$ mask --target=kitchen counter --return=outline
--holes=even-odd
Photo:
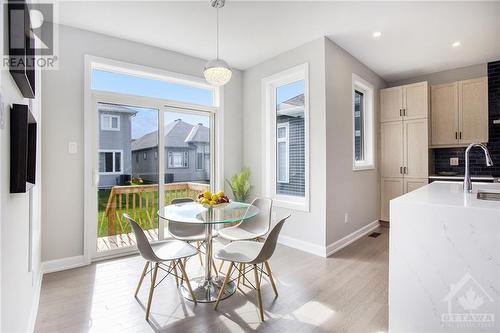
[[[463,193],[462,182],[441,182],[437,181],[390,201],[389,289],[389,332],[450,332],[465,327],[470,331],[500,332],[500,201],[488,201],[476,199],[478,189],[500,191],[500,184],[492,183],[473,183],[473,193]]]
[[[427,178],[432,179],[452,180],[462,180],[464,179],[464,175],[445,176],[441,175],[431,175]],[[484,176],[471,176],[471,180],[482,181],[494,181],[494,177],[490,175],[486,175]]]

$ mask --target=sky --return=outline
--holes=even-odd
[[[212,91],[211,90],[144,78],[123,74],[94,69],[92,73],[92,89],[97,90],[172,100],[203,105],[213,105]],[[130,106],[138,112],[132,119],[132,139],[136,139],[158,129],[158,117],[157,110]],[[304,81],[300,80],[280,87],[277,90],[276,98],[278,104],[304,92]],[[185,113],[167,111],[165,117],[165,125],[177,119],[181,119],[186,122],[195,125],[201,122],[204,126],[209,127],[209,117]]]

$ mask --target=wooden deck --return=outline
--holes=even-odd
[[[124,234],[116,235],[112,236],[98,237],[97,242],[97,251],[100,252],[119,248],[132,246],[136,244],[135,234],[131,233],[126,233],[128,234]],[[148,230],[144,230],[147,237],[149,241],[154,241],[158,240],[158,229],[150,229]]]

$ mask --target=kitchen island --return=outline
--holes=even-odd
[[[392,200],[390,204],[389,305],[389,332],[453,332],[458,331],[483,332],[500,332],[500,201],[481,200],[477,198],[477,191],[500,191],[500,184],[474,183],[472,193],[463,193],[461,182],[435,182],[419,189]]]

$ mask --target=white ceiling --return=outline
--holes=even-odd
[[[500,2],[322,2],[244,1],[228,0],[225,7],[220,11],[221,27],[221,57],[235,68],[245,69],[286,51],[325,35],[349,52],[389,82],[438,71],[496,60],[500,60]],[[59,2],[59,23],[152,45],[206,59],[213,58],[215,54],[215,11],[206,0],[201,2],[189,1],[177,2],[165,1]],[[372,37],[373,31],[381,31],[382,35],[378,40]],[[457,40],[461,41],[461,47],[454,48],[450,45]]]

